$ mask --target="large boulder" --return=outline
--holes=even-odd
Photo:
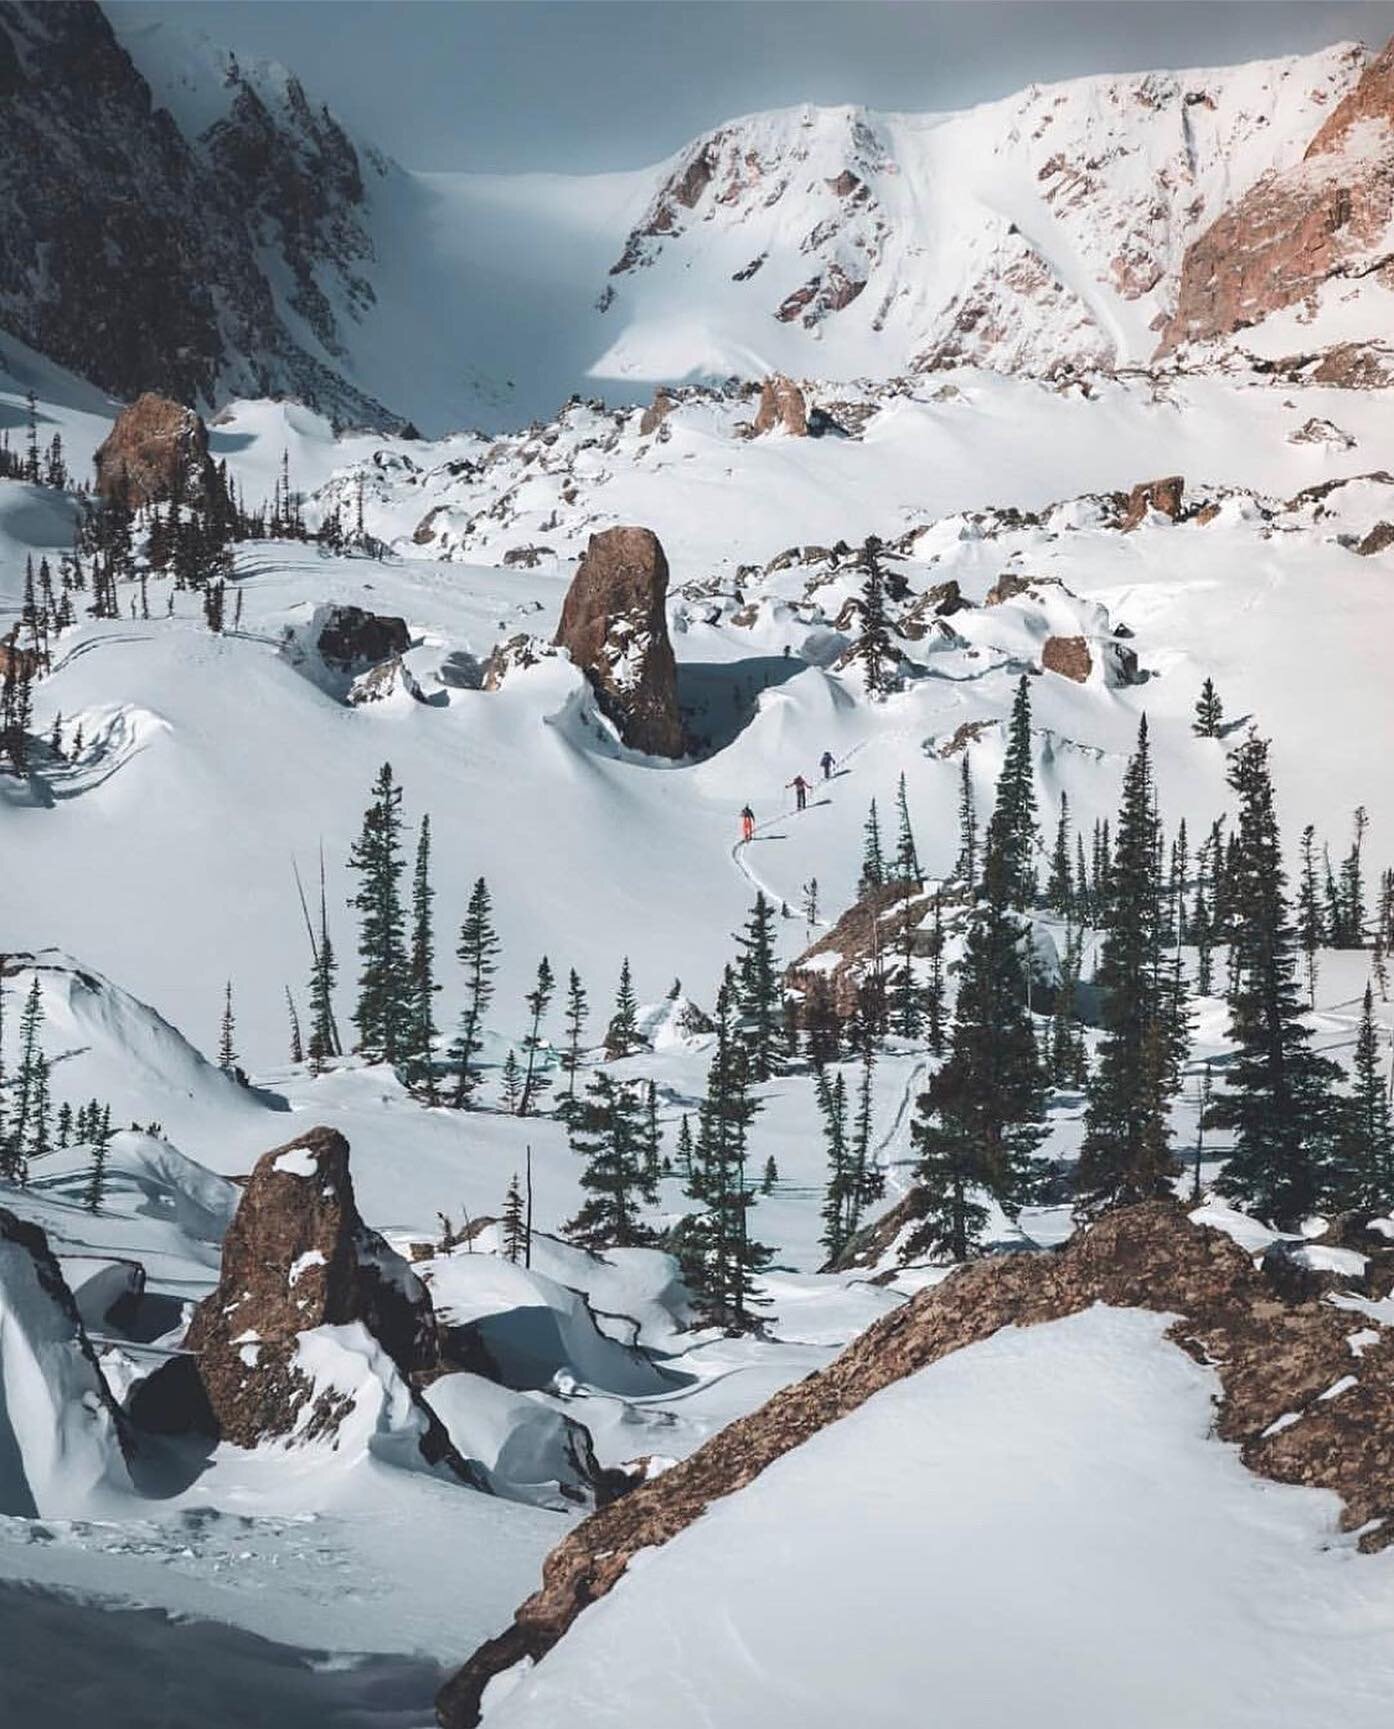
[[[416,1446],[428,1462],[445,1462],[467,1476],[440,1424],[412,1391],[412,1382],[439,1370],[439,1344],[431,1297],[403,1258],[361,1219],[356,1206],[345,1138],[321,1126],[262,1156],[251,1175],[224,1241],[220,1284],[196,1309],[184,1344],[194,1358],[218,1434],[246,1448],[274,1439],[333,1442],[366,1423]]]
[[[626,746],[655,756],[680,757],[687,747],[678,703],[676,665],[667,628],[665,608],[669,574],[666,557],[656,534],[644,527],[615,527],[592,535],[565,599],[555,642],[587,676],[603,712],[612,720]]]
[[[104,497],[111,497],[123,487],[132,507],[173,497],[200,503],[211,497],[220,482],[210,455],[206,427],[196,411],[155,393],[146,393],[122,411],[95,457],[97,491]]]
[[[801,388],[786,376],[775,374],[764,381],[753,425],[756,436],[780,429],[790,436],[804,437],[809,435],[809,416],[806,398]]]
[[[1044,641],[1041,658],[1043,669],[1081,684],[1088,682],[1093,664],[1088,642],[1083,636],[1067,636],[1052,635]]]
[[[376,614],[354,605],[333,605],[317,620],[318,632],[316,640],[320,656],[329,664],[343,671],[361,671],[405,653],[411,646],[407,625],[401,617]]]
[[[1140,483],[1125,495],[1120,495],[1120,509],[1119,526],[1123,532],[1130,532],[1143,522],[1149,511],[1154,511],[1175,521],[1180,517],[1183,505],[1184,479],[1181,475],[1172,475]]]

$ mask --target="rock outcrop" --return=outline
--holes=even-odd
[[[1365,1332],[1358,1357],[1349,1340],[1366,1326],[1363,1319],[1315,1298],[1289,1299],[1227,1235],[1196,1225],[1173,1203],[1154,1202],[1112,1213],[1058,1251],[1004,1255],[969,1264],[876,1323],[828,1367],[777,1394],[761,1409],[721,1431],[690,1458],[584,1521],[550,1553],[539,1590],[520,1607],[510,1628],[481,1647],[438,1696],[438,1717],[445,1729],[473,1729],[488,1681],[520,1661],[542,1659],[588,1605],[612,1590],[636,1554],[671,1540],[716,1501],[744,1487],[769,1465],[891,1384],[1009,1326],[1027,1327],[1065,1318],[1097,1303],[1175,1314],[1168,1336],[1181,1350],[1216,1370],[1222,1387],[1215,1422],[1219,1438],[1238,1445],[1248,1467],[1277,1481],[1331,1489],[1343,1499],[1342,1528],[1361,1532],[1360,1548],[1372,1551],[1394,1539],[1394,1331]]]
[[[97,491],[108,499],[124,486],[127,501],[134,507],[175,497],[191,503],[211,499],[220,482],[210,456],[207,429],[197,412],[165,397],[146,392],[120,413],[112,430],[95,454]]]
[[[676,664],[667,628],[665,607],[669,575],[666,557],[656,534],[644,527],[615,527],[592,535],[566,596],[555,642],[587,676],[601,709],[614,724],[626,746],[648,754],[676,758],[685,752],[684,728],[678,705]]]
[[[1182,513],[1184,492],[1184,478],[1178,474],[1136,484],[1126,495],[1119,494],[1119,528],[1124,532],[1130,532],[1142,523],[1149,511],[1154,511],[1173,520],[1178,520]]]
[[[778,430],[795,437],[809,436],[809,411],[803,390],[789,378],[776,374],[764,380],[752,428],[757,436]]]
[[[1080,684],[1087,683],[1093,667],[1093,661],[1087,640],[1082,636],[1062,636],[1052,635],[1046,639],[1042,647],[1041,660],[1043,669]]]
[[[337,605],[330,608],[320,624],[316,641],[320,656],[328,663],[342,671],[359,671],[401,655],[410,648],[410,636],[405,621],[400,617],[376,614],[353,605]]]
[[[439,1341],[430,1295],[405,1261],[358,1215],[350,1173],[348,1143],[329,1128],[317,1128],[262,1156],[252,1172],[225,1238],[219,1285],[196,1309],[184,1344],[193,1357],[221,1438],[247,1448],[273,1439],[333,1440],[353,1402],[341,1383],[320,1385],[315,1338],[370,1362],[371,1373],[399,1405],[412,1399],[406,1388],[439,1368]],[[423,1405],[414,1414],[423,1455],[430,1461],[454,1462],[445,1432]]]

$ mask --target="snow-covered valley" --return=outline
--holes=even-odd
[[[278,316],[339,384],[317,394],[279,349],[176,402],[113,397],[0,311],[0,1703],[17,1723],[390,1728],[630,1724],[910,1725],[934,1707],[953,1726],[1383,1722],[1394,1661],[1392,1411],[1394,1136],[1388,1122],[1394,893],[1387,659],[1394,604],[1394,385],[1381,373],[1387,270],[1323,256],[1309,295],[1204,335],[1193,252],[1223,212],[1307,182],[1314,135],[1360,189],[1363,258],[1394,146],[1386,61],[1344,44],[1299,60],[1047,86],[956,116],[802,109],[733,122],[657,169],[603,178],[416,176],[359,148],[369,187],[338,252],[277,278]],[[158,29],[124,46],[214,173],[258,100],[297,138],[307,183],[329,185],[337,136],[276,69],[241,70]],[[1271,931],[1286,1054],[1312,1081],[1259,1127],[1225,1102],[1258,1093],[1243,893],[1283,870]],[[1146,1121],[1120,1170],[1098,1170],[1118,1097]],[[1005,808],[1024,783],[1027,890],[1011,898]],[[1152,1016],[1129,1073],[1118,1003],[1142,980]],[[967,1153],[950,1134],[965,1073],[988,1095]],[[1145,906],[1133,979],[1119,975],[1130,893]],[[370,430],[344,389],[427,428]],[[1006,993],[982,971],[991,931],[1005,931]],[[998,1044],[1028,1061],[982,1087]]]

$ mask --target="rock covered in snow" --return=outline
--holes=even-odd
[[[1130,532],[1143,522],[1150,510],[1177,521],[1182,512],[1184,489],[1184,478],[1178,474],[1136,484],[1127,495],[1120,497],[1121,505],[1119,527],[1125,532]]]
[[[207,429],[196,411],[149,391],[120,412],[111,431],[95,455],[97,491],[110,498],[122,487],[132,507],[177,496],[190,501],[212,498],[220,482],[210,456]]]
[[[593,533],[566,596],[555,641],[587,676],[600,706],[630,748],[657,756],[680,757],[685,751],[684,729],[678,705],[676,665],[668,633],[665,608],[669,574],[666,556],[656,535],[648,528],[624,526]]]
[[[347,1141],[332,1129],[315,1128],[258,1160],[225,1238],[220,1282],[195,1312],[185,1343],[195,1357],[214,1418],[223,1437],[248,1448],[270,1438],[332,1436],[348,1416],[343,1369],[349,1362],[381,1384],[384,1372],[403,1383],[438,1366],[438,1338],[429,1294],[407,1264],[359,1215],[354,1198]],[[338,1364],[327,1391],[317,1383],[317,1352]],[[329,1341],[319,1346],[306,1341],[321,1334]],[[384,1395],[401,1402],[395,1385]]]
[[[777,374],[764,380],[753,425],[756,436],[779,430],[793,437],[809,436],[809,418],[807,402],[802,389],[789,378]]]
[[[78,1308],[42,1230],[0,1207],[0,1514],[28,1517],[74,1516],[94,1510],[105,1498],[130,1490],[125,1461],[128,1433],[87,1338]]]

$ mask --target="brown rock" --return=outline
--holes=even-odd
[[[653,401],[643,412],[640,419],[639,431],[641,436],[650,436],[657,432],[676,405],[666,389],[660,387],[655,393]]]
[[[333,1434],[342,1411],[320,1398],[307,1424],[300,1409],[315,1390],[294,1363],[299,1337],[314,1328],[361,1323],[408,1380],[434,1371],[440,1352],[430,1295],[405,1262],[358,1214],[349,1169],[349,1145],[341,1134],[321,1126],[262,1156],[251,1174],[224,1242],[219,1286],[196,1309],[184,1345],[193,1356],[220,1436],[245,1448],[294,1433],[307,1440]],[[437,1457],[449,1457],[443,1430],[429,1418]]]
[[[1119,527],[1124,532],[1130,532],[1142,522],[1150,509],[1175,520],[1180,517],[1183,504],[1184,478],[1177,474],[1138,484],[1126,496],[1120,495],[1120,514]]]
[[[1093,662],[1086,639],[1081,636],[1064,637],[1052,635],[1044,643],[1041,657],[1043,669],[1081,684],[1086,683],[1092,670]]]
[[[654,756],[680,757],[687,748],[678,704],[676,665],[667,629],[665,607],[669,573],[666,557],[655,533],[644,527],[617,527],[593,534],[566,596],[555,642],[588,677],[602,711],[612,720],[627,746]]]
[[[218,485],[217,472],[209,454],[207,431],[202,419],[191,409],[152,393],[145,393],[123,410],[95,456],[97,491],[110,498],[124,480],[128,501],[133,506],[177,496],[193,502],[205,500]]]
[[[808,411],[806,399],[801,388],[786,376],[775,374],[764,381],[754,421],[754,432],[758,436],[780,428],[790,436],[801,437],[809,436]]]
[[[984,597],[984,604],[989,607],[993,607],[1026,593],[1031,587],[1036,579],[1018,572],[1003,571]]]
[[[555,646],[527,633],[519,633],[494,647],[484,663],[479,688],[491,692],[500,689],[514,671],[530,667],[556,654]]]
[[[893,1383],[1009,1326],[1027,1327],[1065,1318],[1098,1303],[1177,1315],[1167,1334],[1176,1346],[1216,1370],[1222,1389],[1215,1422],[1219,1438],[1238,1445],[1249,1468],[1280,1482],[1327,1488],[1344,1498],[1341,1526],[1351,1532],[1370,1524],[1359,1547],[1377,1549],[1394,1537],[1394,1336],[1386,1331],[1357,1360],[1346,1342],[1359,1319],[1320,1301],[1287,1299],[1228,1236],[1196,1226],[1172,1203],[1159,1201],[1113,1212],[1056,1252],[1006,1254],[969,1264],[874,1324],[830,1365],[778,1393],[763,1408],[723,1429],[687,1460],[584,1521],[550,1553],[539,1590],[520,1607],[510,1628],[480,1648],[437,1698],[439,1720],[446,1729],[473,1729],[488,1680],[523,1659],[542,1659],[587,1606],[613,1589],[635,1555],[671,1540],[714,1503],[748,1484],[773,1462]],[[1321,1394],[1346,1375],[1359,1377],[1339,1398],[1322,1400]],[[1272,1434],[1272,1424],[1289,1412],[1300,1419]]]
[[[1379,521],[1358,544],[1355,549],[1361,556],[1369,556],[1383,551],[1394,543],[1394,524],[1387,521]]]

